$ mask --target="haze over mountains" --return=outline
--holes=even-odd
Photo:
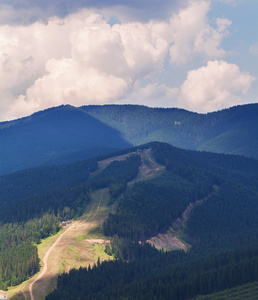
[[[1,157],[0,166],[0,175],[26,168],[37,166],[68,163],[136,145],[140,145],[148,142],[155,141],[165,142],[181,148],[231,154],[237,154],[255,158],[258,158],[258,141],[257,137],[258,119],[258,103],[234,107],[220,111],[206,114],[199,114],[176,108],[149,108],[144,106],[128,105],[85,106],[77,108],[67,105],[45,110],[24,118],[0,123],[0,153]]]

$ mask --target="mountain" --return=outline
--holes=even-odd
[[[86,235],[93,239],[103,238],[111,242],[104,245],[88,246],[99,249],[109,255],[110,261],[96,261],[96,265],[62,274],[58,278],[57,289],[45,299],[190,299],[200,295],[212,294],[244,285],[258,280],[258,201],[258,160],[237,155],[230,155],[181,149],[165,143],[154,142],[98,157],[65,165],[33,168],[0,176],[0,288],[5,290],[9,286],[18,284],[35,274],[39,269],[38,254],[35,244],[60,230],[60,220],[80,219],[83,225],[91,220],[95,227],[88,226],[90,231],[83,236],[80,229],[77,234],[74,227],[72,243],[85,243]],[[160,251],[150,245],[150,240],[158,248],[157,237],[178,242]],[[84,261],[75,252],[78,262]],[[68,243],[67,247],[72,248],[72,244]]]
[[[150,108],[142,106],[128,105],[121,106],[117,105],[91,106],[87,106],[80,108],[91,115],[119,131],[127,141],[134,145],[155,141],[165,142],[181,148],[231,154],[237,154],[251,157],[258,158],[258,138],[257,134],[258,122],[258,104],[247,104],[249,105],[238,106],[216,112],[205,114],[199,114],[180,109],[172,108]]]
[[[31,116],[13,121],[0,123],[0,154],[1,158],[0,165],[0,174],[8,173],[17,170],[35,166],[46,165],[60,163],[65,163],[92,157],[103,153],[112,152],[118,149],[130,146],[128,142],[123,139],[118,131],[101,122],[88,114],[84,111],[70,106],[61,106],[36,113]]]
[[[176,108],[151,108],[134,105],[114,105],[73,107],[68,105],[49,109],[34,114],[28,117],[8,122],[0,122],[0,153],[1,157],[0,166],[0,175],[29,167],[67,163],[81,160],[131,146],[138,145],[154,141],[165,142],[181,148],[232,154],[237,154],[255,158],[258,158],[258,140],[257,136],[258,120],[258,104],[250,104],[248,105],[238,106],[216,112],[205,114],[199,114]]]
[[[102,226],[98,224],[98,234],[104,233],[111,242],[105,247],[105,251],[118,260],[102,261],[88,268],[82,268],[61,274],[58,278],[57,289],[51,294],[46,299],[160,299],[193,299],[197,296],[211,294],[254,282],[258,280],[258,224],[257,215],[258,211],[257,192],[258,160],[237,156],[180,149],[164,143],[151,143],[135,149],[126,149],[127,156],[116,153],[114,157],[110,156],[108,166],[107,161],[99,161],[99,169],[93,173],[88,182],[92,190],[99,188],[116,208],[114,212],[108,215]],[[168,230],[186,246],[187,252],[177,250],[173,251],[158,251],[146,243],[151,237],[163,235],[169,240]],[[112,200],[114,186],[124,185],[121,193],[120,187],[118,195]]]

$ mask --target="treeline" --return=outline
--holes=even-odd
[[[119,198],[119,202],[116,212],[110,215],[103,225],[104,233],[109,236],[113,236],[110,245],[106,245],[105,251],[119,260],[100,263],[89,269],[72,270],[69,274],[59,275],[57,288],[46,300],[73,298],[73,299],[189,299],[198,295],[209,294],[257,280],[258,276],[258,223],[257,219],[258,207],[258,193],[257,189],[258,161],[241,157],[181,150],[166,144],[152,143],[147,146],[152,149],[152,153],[156,161],[166,167],[166,171],[157,178],[130,186]],[[188,237],[188,241],[192,246],[188,254],[182,251],[170,252],[160,252],[143,243],[146,239],[158,233],[163,232],[179,217],[190,203],[201,199],[205,199],[201,205],[195,207],[189,216],[184,233]],[[141,246],[137,241],[143,241]]]
[[[160,232],[163,232],[179,217],[190,202],[195,200],[195,187],[189,182],[178,177],[168,174],[162,176],[158,179],[144,182],[139,182],[125,192],[124,196],[120,201],[117,209],[114,214],[109,214],[108,219],[104,222],[103,227],[105,235],[112,236],[116,234],[121,237],[129,238],[135,241],[144,240]]]
[[[60,229],[60,221],[78,217],[82,215],[91,200],[88,183],[78,186],[53,192],[34,197],[27,198],[22,201],[13,201],[6,205],[2,206],[0,214],[0,282],[0,289],[6,290],[7,287],[19,284],[34,274],[35,274],[39,267],[39,262],[37,248],[34,244],[39,242],[44,238],[57,233]]]
[[[92,268],[76,270],[72,270],[69,274],[63,274],[58,277],[57,289],[52,293],[46,297],[46,300],[63,299],[172,299],[179,300],[187,299],[202,294],[203,295],[257,280],[258,276],[258,251],[257,242],[251,245],[245,246],[239,249],[233,249],[226,251],[219,251],[214,253],[193,251],[187,254],[180,251],[167,253],[158,252],[149,259],[145,259],[133,260],[128,263],[121,261],[112,261],[100,263]]]
[[[200,174],[206,180],[211,176],[215,184],[219,184],[222,181],[229,178],[236,180],[248,186],[257,187],[258,183],[258,160],[249,158],[243,156],[212,153],[208,152],[202,152],[180,149],[164,143],[149,143],[153,150],[153,156],[157,162],[165,166],[167,170],[171,171],[177,175],[194,179],[198,181],[201,179]],[[202,174],[199,172],[196,170],[201,170]]]
[[[108,255],[112,256],[116,259],[118,259],[124,261],[138,260],[142,258],[151,258],[156,256],[157,255],[157,251],[155,247],[150,245],[149,243],[143,243],[141,244],[132,240],[128,238],[119,238],[116,234],[111,240],[110,245],[108,242],[105,246],[105,251]]]
[[[7,248],[0,252],[0,289],[7,290],[7,287],[17,285],[26,280],[37,272],[39,268],[39,261],[38,256],[37,247],[28,242],[24,242],[26,243],[19,244],[14,248],[11,246]]]
[[[7,223],[1,226],[0,227],[0,289],[6,290],[8,286],[12,286],[17,285],[36,273],[39,268],[39,263],[37,247],[31,243],[39,243],[41,239],[49,236],[58,232],[60,228],[59,223],[59,218],[53,214],[45,214],[40,218],[30,220],[23,224],[13,223]]]
[[[21,198],[30,193],[24,193],[15,201],[11,196],[10,201],[2,201],[0,216],[0,256],[1,260],[0,269],[0,288],[5,289],[11,285],[17,285],[31,276],[38,270],[38,260],[37,247],[32,244],[36,243],[40,243],[41,239],[45,238],[60,231],[60,221],[76,218],[82,215],[91,200],[90,191],[106,186],[110,186],[110,191],[111,199],[116,199],[119,193],[125,190],[127,181],[131,180],[136,177],[138,170],[141,161],[139,155],[130,157],[124,161],[116,161],[112,163],[101,173],[92,180],[87,180],[89,173],[95,170],[96,166],[97,160],[86,161],[65,166],[59,166],[33,169],[1,177],[4,183],[14,178],[14,182],[19,184],[13,193],[13,197],[19,192],[20,186],[32,183],[35,174],[35,181],[32,189],[39,187],[38,195]],[[78,181],[84,181],[79,185],[72,185]],[[3,197],[5,188],[2,188],[2,195]],[[22,179],[23,173],[27,175]],[[48,191],[55,188],[55,191]],[[39,182],[41,177],[42,183]]]
[[[238,182],[234,182],[230,180],[226,180],[219,188],[217,193],[213,193],[209,199],[200,206],[196,207],[193,211],[188,221],[187,225],[186,232],[189,237],[189,242],[192,244],[196,242],[200,243],[204,245],[210,244],[214,246],[218,243],[221,247],[226,240],[231,239],[237,234],[243,232],[248,236],[248,232],[254,233],[252,232],[258,228],[258,201],[257,203],[258,195],[258,191],[254,188],[248,188]]]
[[[130,238],[136,241],[145,240],[159,233],[166,231],[171,225],[184,211],[190,203],[204,198],[210,194],[213,190],[213,186],[220,183],[222,179],[220,177],[206,169],[199,166],[192,166],[186,154],[184,159],[178,160],[173,154],[174,151],[182,152],[181,150],[165,144],[153,143],[149,145],[153,148],[155,157],[160,163],[166,166],[167,172],[160,176],[151,180],[140,182],[127,189],[119,203],[115,214],[110,214],[108,218],[103,225],[105,235],[112,236],[116,234],[121,237]]]
[[[90,194],[90,186],[86,183],[78,186],[73,187],[59,190],[45,194],[33,197],[26,198],[22,201],[14,201],[3,206],[2,207],[0,213],[0,218],[1,222],[24,222],[30,219],[35,218],[41,218],[43,214],[47,212],[50,213],[54,212],[55,216],[58,216],[60,220],[65,219],[69,219],[78,217],[84,212],[86,207],[91,201]]]
[[[238,154],[258,158],[258,143],[256,137],[258,104],[248,104],[250,105],[238,106],[224,110],[207,114],[198,114],[180,109],[172,108],[150,108],[142,106],[130,105],[120,105],[86,106],[81,108],[93,116],[98,119],[121,132],[126,139],[133,144],[137,145],[153,141],[165,142],[178,147],[186,149],[200,150],[224,153]]]
[[[57,288],[54,292],[46,297],[46,300],[55,299],[68,299],[69,297],[73,299],[95,299],[97,294],[101,294],[102,291],[106,291],[113,287],[114,290],[135,279],[138,280],[152,274],[153,275],[163,267],[173,264],[182,260],[187,255],[182,251],[178,251],[167,253],[163,253],[153,249],[154,251],[150,257],[146,258],[132,260],[129,263],[121,260],[114,260],[99,262],[92,267],[86,268],[81,268],[78,270],[72,270],[68,273],[70,274],[64,273],[58,277]],[[72,286],[74,283],[74,294],[72,291]]]
[[[206,236],[213,237],[216,230],[217,238],[221,235],[221,231],[226,235],[258,226],[257,220],[258,208],[257,202],[258,192],[256,183],[257,179],[258,161],[238,156],[221,155],[208,153],[200,153],[188,150],[182,150],[167,144],[157,143],[149,144],[157,162],[166,166],[167,172],[155,179],[138,183],[126,190],[118,205],[116,212],[110,215],[103,225],[105,235],[110,236],[117,235],[124,238],[129,238],[136,241],[145,240],[159,233],[165,232],[168,228],[183,212],[190,203],[209,197],[209,201],[205,201],[203,205],[196,208],[190,218],[186,232],[189,236],[191,243],[195,240],[204,239],[207,243],[207,238],[202,235],[197,235],[199,231],[206,232]]]
[[[28,169],[0,176],[0,205],[5,204],[33,196],[34,197],[46,193],[75,186],[84,183],[88,180],[90,173],[96,170],[98,165],[97,159],[93,159],[85,160],[78,162],[65,165],[58,165]]]
[[[107,187],[111,184],[114,184],[127,182],[132,180],[137,176],[140,164],[141,164],[141,160],[140,156],[136,154],[136,155],[129,156],[126,160],[118,161],[114,161],[109,164],[101,173],[95,176],[89,180],[89,183],[92,189],[95,190],[102,188]]]

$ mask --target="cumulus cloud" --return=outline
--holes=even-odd
[[[202,112],[213,111],[217,109],[221,109],[233,105],[240,104],[242,100],[239,97],[247,92],[255,78],[247,73],[241,72],[238,66],[234,64],[230,64],[224,61],[214,60],[216,61],[209,61],[206,66],[188,72],[187,78],[180,88],[179,92],[179,96],[182,106],[187,107],[194,111]]]
[[[199,56],[209,58],[218,58],[222,57],[227,53],[219,47],[222,40],[228,33],[227,29],[231,22],[230,20],[217,18],[216,23],[218,28],[213,28],[209,23],[207,15],[210,9],[210,2],[205,0],[199,1],[190,1],[190,5],[171,18],[170,25],[173,44],[170,49],[171,62],[178,65],[185,64],[191,60],[193,56]]]
[[[226,19],[216,19],[216,25],[212,27],[207,16],[210,6],[208,1],[190,1],[188,6],[171,15],[168,20],[158,21],[138,22],[134,21],[111,25],[103,15],[86,9],[74,14],[68,15],[64,18],[54,17],[49,19],[45,22],[36,22],[27,26],[0,26],[0,75],[2,79],[0,86],[0,116],[1,120],[14,118],[30,114],[35,111],[49,107],[68,103],[74,105],[117,103],[125,101],[139,102],[148,100],[155,106],[163,105],[170,102],[167,106],[176,105],[175,94],[178,89],[167,87],[160,77],[164,73],[165,65],[167,72],[174,72],[174,65],[184,64],[199,56],[203,57],[204,62],[210,59],[216,59],[225,55],[225,51],[220,48],[221,41],[228,33],[228,28],[232,22]],[[186,88],[181,87],[181,94],[187,95]],[[168,68],[167,64],[168,59],[172,63]],[[181,98],[188,99],[188,95]],[[153,102],[157,99],[157,105]]]
[[[133,0],[112,0],[108,1],[104,0],[72,0],[74,1],[66,0],[9,0],[0,3],[0,24],[30,24],[40,20],[46,20],[51,17],[58,16],[56,17],[64,18],[71,14],[75,13],[82,9],[89,9],[93,10],[104,11],[110,15],[118,15],[121,19],[129,21],[147,21],[151,19],[166,19],[172,11],[175,11],[187,4],[188,0],[143,0],[139,1]]]
[[[146,24],[136,22],[127,24],[110,26],[100,14],[95,14],[85,11],[78,14],[69,16],[63,21],[57,18],[50,20],[48,24],[36,23],[28,27],[5,27],[7,32],[2,38],[1,75],[6,78],[2,85],[2,89],[12,90],[13,101],[6,114],[5,119],[21,115],[26,108],[28,113],[51,106],[67,103],[78,105],[96,103],[102,104],[117,100],[128,92],[139,78],[145,78],[162,68],[164,59],[167,54],[168,43],[164,38],[160,38],[159,34],[163,27],[160,23],[151,22]],[[26,39],[28,43],[23,50],[19,49]],[[15,92],[20,90],[20,94]]]
[[[129,96],[124,99],[123,98],[123,103],[130,104],[136,104],[149,106],[154,107],[169,107],[174,106],[178,106],[177,99],[179,92],[177,88],[171,88],[167,86],[164,84],[160,84],[156,82],[157,83],[147,84],[147,85],[142,87],[142,86],[136,84],[133,91]]]

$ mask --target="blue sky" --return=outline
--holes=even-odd
[[[0,121],[9,120],[29,115],[36,111],[63,104],[70,104],[76,106],[95,104],[139,104],[156,107],[177,107],[202,113],[214,111],[241,104],[257,102],[258,86],[258,22],[257,18],[258,4],[257,0],[143,0],[108,1],[100,0],[77,1],[59,0],[1,0],[0,5]]]

